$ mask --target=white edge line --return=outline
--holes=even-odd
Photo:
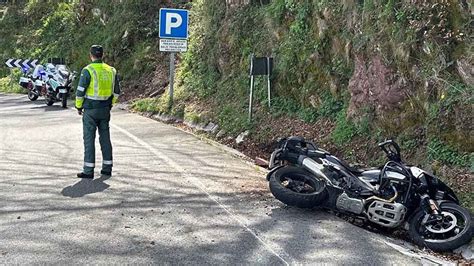
[[[189,174],[181,167],[171,159],[164,154],[155,149],[150,145],[136,136],[124,129],[116,125],[111,123],[110,125],[128,137],[148,150],[161,159],[165,161],[182,175],[189,180],[198,188],[203,192],[222,209],[233,219],[236,221],[248,232],[256,239],[270,252],[277,257],[284,263],[287,265],[290,265],[288,261],[286,260],[273,249],[251,229],[239,218],[230,211],[230,210],[207,191],[203,187],[205,186],[201,182],[194,177]],[[289,257],[289,255],[285,254],[285,257]]]

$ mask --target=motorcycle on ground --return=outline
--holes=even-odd
[[[387,156],[388,160],[382,167],[367,169],[356,169],[335,156],[300,137],[291,137],[280,140],[270,159],[270,171],[267,177],[272,194],[279,200],[288,205],[303,208],[319,207],[332,210],[378,226],[391,229],[400,228],[407,229],[412,240],[418,245],[438,252],[450,251],[470,242],[473,236],[472,216],[469,211],[459,205],[459,201],[452,189],[445,184],[435,176],[417,167],[409,165],[402,161],[399,146],[394,140],[388,140],[378,145]]]

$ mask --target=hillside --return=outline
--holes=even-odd
[[[89,62],[88,49],[93,44],[101,44],[107,49],[106,60],[119,69],[125,86],[133,89],[140,86],[138,95],[145,94],[156,86],[163,86],[160,80],[167,80],[159,75],[161,69],[165,68],[164,56],[158,52],[158,21],[157,12],[162,5],[171,6],[176,6],[165,0],[161,1],[148,1],[144,0],[136,1],[82,1],[61,2],[56,0],[49,3],[39,1],[6,1],[15,3],[0,5],[3,10],[0,16],[0,58],[36,58],[44,61],[50,57],[64,57],[72,68],[78,71]],[[8,69],[1,67],[0,75],[4,76],[8,74]],[[126,94],[124,98],[133,97]]]
[[[141,112],[171,114],[196,124],[216,123],[220,128],[219,140],[242,150],[251,156],[267,156],[278,137],[298,134],[314,140],[325,148],[351,161],[369,165],[383,163],[383,158],[376,145],[377,141],[394,136],[401,145],[406,159],[429,169],[447,180],[462,196],[464,202],[473,210],[474,198],[472,194],[474,162],[473,108],[474,100],[473,6],[467,1],[444,0],[432,1],[373,1],[279,0],[265,1],[199,0],[182,2],[179,6],[191,9],[191,35],[188,52],[180,56],[176,79],[175,105],[170,110],[166,96],[147,98],[150,94],[167,86],[168,57],[158,51],[157,16],[160,6],[173,6],[174,1],[102,1],[76,1],[71,3],[47,4],[31,1],[24,4],[7,5],[0,21],[0,53],[3,58],[64,56],[77,71],[87,63],[87,48],[95,42],[106,46],[107,61],[115,65],[123,77],[124,100],[130,100],[134,109]],[[265,81],[257,78],[255,119],[249,123],[247,116],[249,77],[249,58],[251,54],[275,57],[274,96],[271,109],[266,106]],[[241,145],[235,144],[234,137],[247,130],[251,133]],[[1,76],[9,73],[0,69]]]

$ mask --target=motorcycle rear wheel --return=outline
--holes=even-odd
[[[271,193],[279,200],[287,205],[302,208],[312,208],[322,204],[328,197],[328,193],[324,182],[317,179],[310,173],[302,168],[291,166],[286,166],[275,171],[270,178],[269,184]]]
[[[415,243],[420,246],[425,247],[438,252],[451,251],[458,248],[463,245],[468,243],[472,240],[473,234],[473,226],[472,217],[468,210],[454,203],[448,202],[441,204],[440,208],[443,215],[442,220],[438,221],[428,222],[422,225],[423,220],[430,216],[423,210],[419,210],[413,217],[410,222],[410,227],[409,232],[410,236]]]
[[[50,97],[46,96],[45,97],[45,102],[47,106],[52,106],[54,104],[55,100]]]
[[[31,101],[36,101],[38,99],[38,95],[34,93],[31,91],[29,91],[28,94],[28,99]]]

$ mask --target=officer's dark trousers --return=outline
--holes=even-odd
[[[110,107],[105,108],[89,109],[84,109],[83,116],[83,129],[84,151],[84,168],[83,172],[87,174],[91,174],[94,172],[95,162],[95,142],[96,132],[98,129],[99,135],[99,140],[102,152],[102,170],[104,171],[111,172],[113,163],[112,154],[112,147],[110,139],[109,123],[110,119]]]

